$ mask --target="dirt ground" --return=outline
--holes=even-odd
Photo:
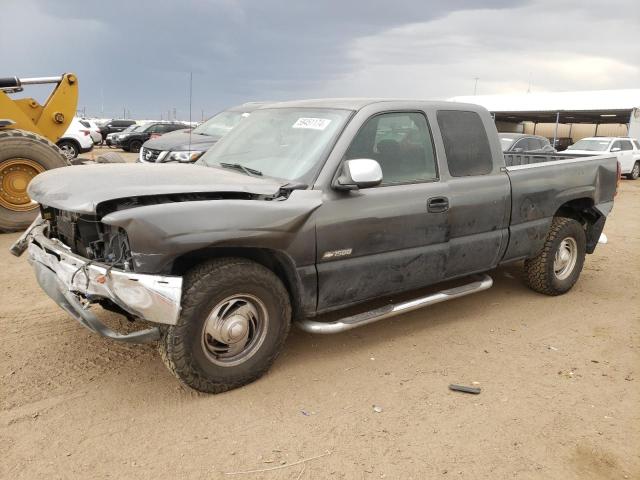
[[[15,259],[6,251],[18,234],[0,235],[0,452],[0,479],[105,478],[308,479],[443,478],[500,479],[640,479],[640,182],[625,181],[605,231],[610,241],[588,257],[579,283],[569,294],[554,298],[533,293],[521,283],[519,265],[494,271],[495,286],[488,291],[336,336],[313,336],[294,330],[273,369],[255,384],[217,396],[198,394],[179,385],[163,366],[154,347],[120,344],[97,337],[74,322],[40,291],[25,258]],[[448,391],[449,383],[471,384],[478,381],[483,393],[478,396]]]

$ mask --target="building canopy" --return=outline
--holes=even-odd
[[[622,124],[628,123],[634,109],[640,107],[640,89],[623,89],[617,90],[582,91],[570,92],[553,92],[497,95],[460,96],[451,98],[452,101],[477,104],[485,107],[494,115],[496,121],[512,122],[516,123],[526,121],[541,123],[553,123],[557,121],[561,123]]]

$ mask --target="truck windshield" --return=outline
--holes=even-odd
[[[575,150],[598,151],[606,151],[610,143],[610,140],[587,139],[583,139],[568,147],[567,150]]]
[[[133,124],[122,131],[122,133],[128,133],[139,130],[142,126],[142,125]]]
[[[256,110],[205,154],[197,163],[208,166],[220,166],[224,164],[233,164],[260,172],[264,175],[282,179],[308,181],[320,166],[321,161],[329,152],[335,139],[350,116],[351,111],[347,110],[314,108],[280,108]]]
[[[246,112],[234,111],[225,111],[214,116],[194,129],[192,133],[206,135],[219,138],[225,136],[230,131],[244,118],[249,116],[250,114]]]

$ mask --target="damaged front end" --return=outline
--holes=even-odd
[[[121,335],[105,326],[89,308],[93,304],[100,304],[103,308],[122,314],[131,320],[140,319],[159,324],[175,324],[179,314],[183,278],[175,276],[137,274],[131,271],[131,254],[126,233],[121,229],[103,224],[94,217],[43,207],[42,213],[25,233],[11,248],[12,253],[19,255],[27,250],[41,288],[61,307],[80,323],[98,334],[117,340],[138,343],[150,342],[159,339],[158,327]]]

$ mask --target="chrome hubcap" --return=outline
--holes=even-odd
[[[554,272],[557,279],[562,280],[570,276],[575,266],[577,259],[577,245],[575,239],[568,237],[562,240],[555,255],[554,264]]]
[[[63,145],[60,149],[65,157],[69,160],[73,160],[75,156],[75,152],[74,148],[68,145]]]
[[[202,343],[203,349],[209,360],[217,365],[226,366],[238,365],[252,356],[261,346],[267,333],[268,317],[267,310],[263,302],[256,297],[246,294],[228,297],[217,304],[212,310],[204,324],[202,335]]]

